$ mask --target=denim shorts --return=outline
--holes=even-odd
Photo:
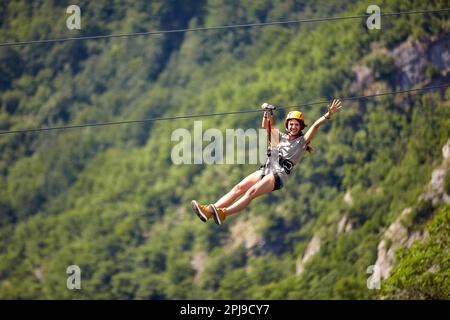
[[[283,183],[281,178],[279,174],[277,173],[273,173],[275,179],[274,188],[272,191],[275,191],[281,189],[283,187]],[[264,176],[266,175],[261,175],[261,180]]]

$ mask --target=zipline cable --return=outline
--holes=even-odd
[[[277,21],[228,25],[205,27],[191,28],[168,30],[161,30],[131,33],[102,35],[88,36],[50,39],[34,40],[15,42],[0,43],[0,47],[26,45],[45,43],[52,43],[69,41],[84,40],[127,37],[146,36],[166,34],[174,33],[193,32],[212,30],[234,29],[239,28],[262,27],[264,26],[275,25],[309,23],[328,21],[335,21],[342,20],[366,18],[370,16],[370,14],[363,15],[354,16],[332,17],[304,19],[282,21]],[[386,13],[380,12],[380,16],[389,16],[406,15],[430,13],[449,12],[450,8],[445,8],[441,9],[408,11]]]
[[[423,91],[437,89],[446,87],[450,86],[450,84],[444,84],[446,85],[433,86],[416,89],[403,90],[391,92],[387,92],[370,95],[362,96],[349,97],[335,98],[343,101],[356,100],[367,98],[370,98],[383,96],[395,94],[401,94],[411,92]],[[324,101],[320,101],[316,102],[297,105],[286,107],[277,107],[277,109],[285,109],[292,108],[301,107],[319,104],[330,103],[331,101],[326,100]]]
[[[110,122],[86,124],[52,127],[39,128],[4,131],[0,131],[0,135],[11,134],[35,132],[40,132],[56,130],[61,130],[78,128],[102,126],[139,123],[154,122],[168,120],[173,120],[219,116],[240,114],[261,112],[261,109],[246,110],[226,112],[202,114],[190,115],[185,115],[169,117],[159,117],[136,120],[129,120]],[[419,92],[431,90],[448,87],[450,86],[450,84],[446,84],[444,85],[434,86],[391,92],[385,92],[371,95],[351,97],[335,98],[343,101],[364,99],[397,94],[402,94],[410,92]],[[300,105],[285,107],[277,107],[277,109],[283,109],[305,107],[332,102],[327,100],[301,104]]]

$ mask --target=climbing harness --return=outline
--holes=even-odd
[[[280,155],[279,159],[279,163],[282,168],[283,168],[286,173],[286,174],[290,174],[292,169],[294,165],[291,160],[285,159]]]

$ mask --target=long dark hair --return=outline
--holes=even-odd
[[[299,136],[303,136],[304,135],[303,130],[307,125],[302,120],[294,119],[297,120],[299,122],[300,126],[300,131]],[[310,154],[314,153],[313,152],[313,148],[309,145],[310,143],[310,141],[308,141],[306,147],[306,151]]]

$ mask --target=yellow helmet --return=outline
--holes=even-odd
[[[298,120],[303,123],[303,127],[306,127],[306,125],[304,121],[304,116],[302,112],[298,111],[292,111],[288,113],[285,120],[285,124],[286,130],[288,127],[288,121],[292,119],[294,119]]]

